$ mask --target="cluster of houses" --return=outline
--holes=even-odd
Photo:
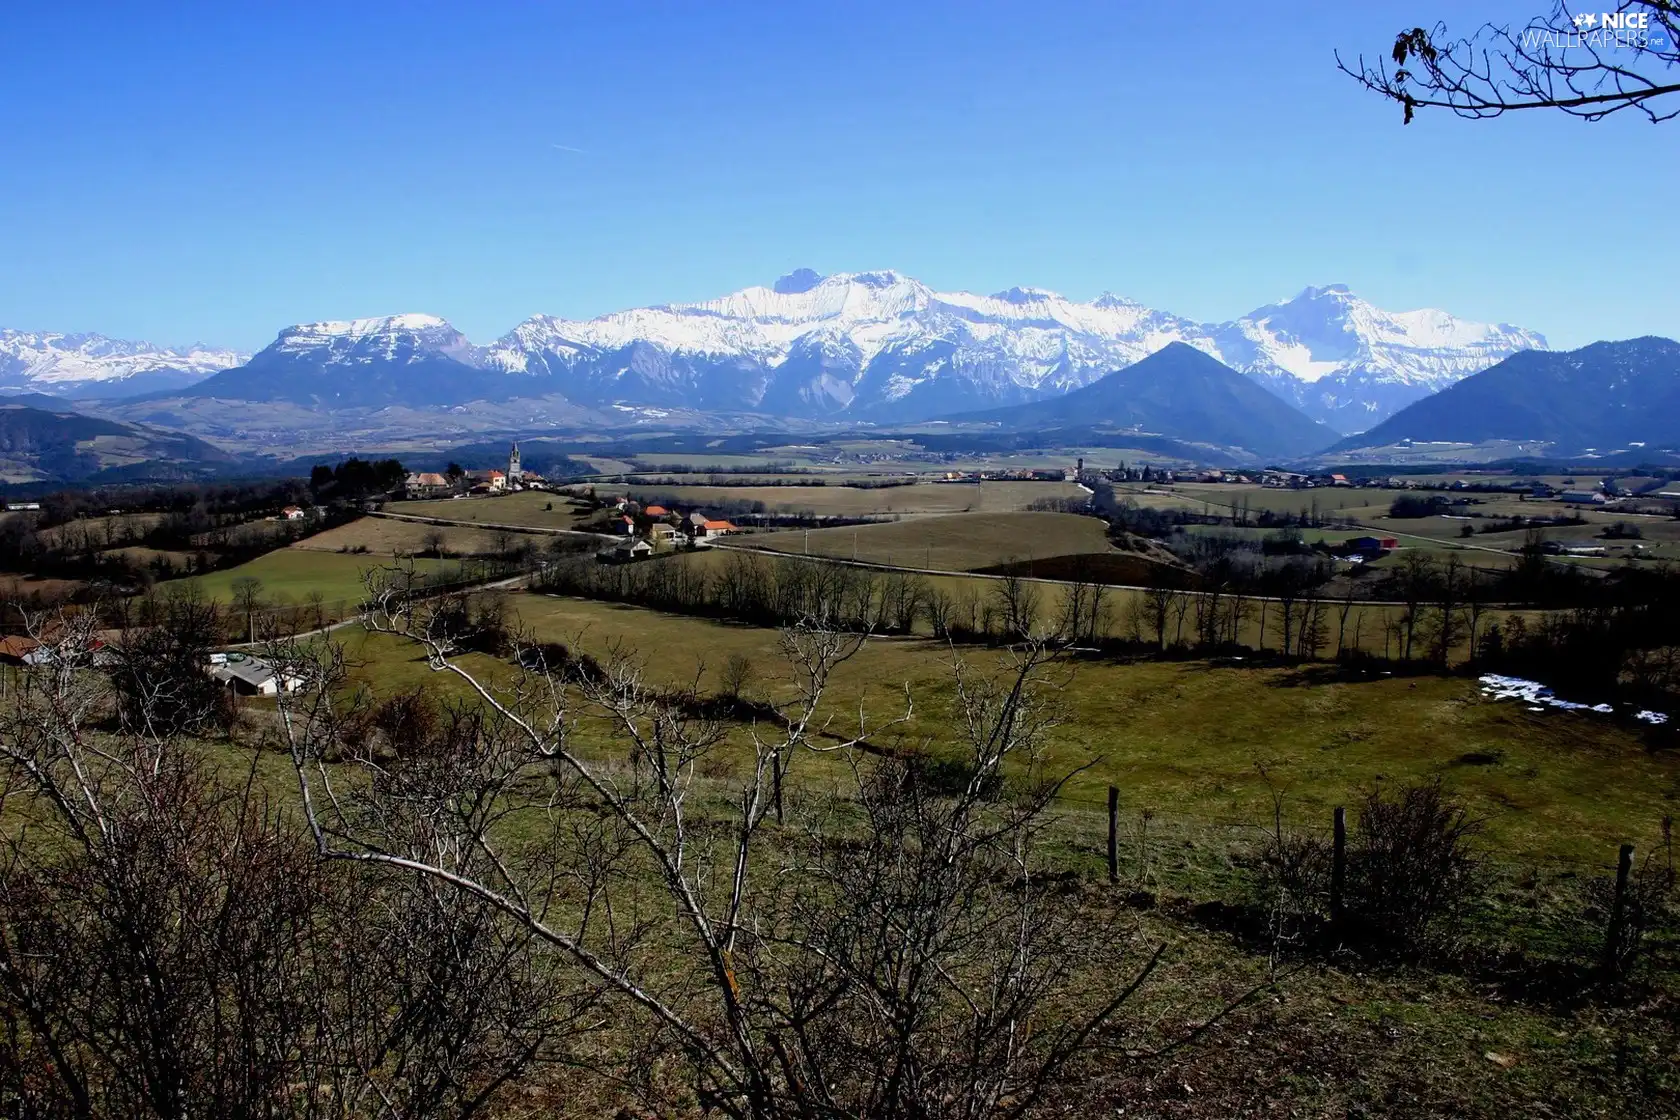
[[[506,470],[492,469],[470,470],[456,476],[435,472],[410,473],[405,480],[405,495],[410,498],[496,494],[546,488],[546,480],[539,474],[522,466],[519,446],[515,443],[511,446]]]
[[[19,634],[0,637],[0,664],[23,666],[35,666],[53,664],[61,654],[64,638],[49,633],[41,638]],[[95,666],[109,664],[112,656],[109,644],[112,634],[103,632],[97,632],[87,637],[84,651]]]
[[[307,681],[298,671],[279,669],[266,659],[242,652],[218,652],[210,654],[204,670],[209,677],[238,696],[273,696],[282,691],[291,692],[303,687]],[[0,637],[0,664],[27,667],[50,665],[69,654],[65,647],[70,638],[61,632],[35,636],[16,634]],[[104,669],[116,663],[122,635],[120,631],[96,631],[79,640],[88,665]]]
[[[1077,476],[1065,468],[1014,468],[961,471],[945,471],[935,482],[1031,481],[1061,482]]]
[[[696,510],[683,514],[658,504],[641,505],[622,496],[610,504],[613,530],[623,540],[597,554],[603,562],[620,562],[642,558],[659,551],[704,546],[719,537],[739,531],[731,521]]]

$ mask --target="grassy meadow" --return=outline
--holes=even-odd
[[[918,482],[912,485],[870,488],[835,485],[813,486],[745,486],[601,484],[595,488],[602,496],[626,494],[638,500],[654,497],[674,498],[685,507],[701,507],[722,502],[762,502],[767,512],[806,513],[821,516],[852,516],[930,514],[974,512],[995,513],[1027,509],[1034,502],[1049,499],[1080,499],[1087,495],[1076,484],[1059,482],[986,481],[951,483]]]
[[[179,584],[194,584],[208,597],[225,603],[233,601],[233,582],[247,577],[261,581],[261,597],[270,602],[287,600],[297,604],[316,591],[329,603],[358,601],[364,593],[363,572],[390,562],[390,556],[344,554],[303,549],[287,548],[266,554],[242,565],[160,585],[165,588]],[[431,559],[410,560],[416,572],[446,581],[459,578],[460,568],[456,562]]]
[[[984,514],[955,514],[851,527],[755,534],[743,539],[752,546],[787,553],[853,559],[872,564],[895,565],[945,571],[973,570],[1017,560],[1110,551],[1104,521],[1076,514],[1029,512]]]
[[[1680,758],[1649,750],[1640,731],[1591,713],[1532,712],[1518,702],[1485,700],[1473,679],[1343,675],[1328,666],[1277,667],[1191,661],[1076,660],[1066,663],[1054,702],[1063,719],[1049,739],[1052,770],[1082,769],[1067,787],[1066,808],[1096,813],[1110,783],[1119,786],[1129,814],[1147,809],[1178,828],[1241,840],[1268,821],[1273,786],[1283,791],[1290,811],[1310,823],[1372,784],[1441,776],[1484,821],[1486,841],[1510,860],[1600,861],[1623,839],[1649,845],[1680,794]],[[747,695],[784,699],[789,689],[775,631],[598,602],[518,592],[505,597],[527,635],[604,657],[615,648],[633,653],[654,683],[716,691],[730,656],[748,658],[756,671]],[[903,712],[906,686],[915,700],[913,719],[884,736],[901,747],[946,742],[953,710],[952,657],[959,656],[978,671],[996,667],[1003,655],[985,649],[953,649],[926,638],[876,638],[835,673],[828,699],[838,733],[851,733],[861,710],[873,725]],[[350,630],[345,635],[357,678],[378,696],[426,685],[449,697],[466,695],[461,681],[429,670],[415,648],[391,637]],[[463,663],[495,682],[512,676],[506,664],[471,654]],[[828,759],[805,770],[823,780],[844,780],[840,759]]]

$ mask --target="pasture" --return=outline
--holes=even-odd
[[[1072,482],[985,481],[954,483],[919,482],[911,485],[870,488],[835,485],[813,486],[742,486],[603,484],[596,488],[600,495],[627,495],[640,502],[653,498],[676,500],[682,509],[700,509],[721,503],[761,502],[766,512],[851,517],[961,513],[997,513],[1023,510],[1040,500],[1083,500],[1087,493]]]
[[[1487,840],[1512,859],[1602,860],[1623,839],[1652,843],[1680,790],[1680,758],[1646,749],[1639,731],[1591,713],[1532,712],[1520,703],[1485,700],[1473,680],[1435,677],[1342,676],[1325,665],[1250,668],[1199,661],[1130,663],[1095,659],[1068,663],[1052,703],[1063,719],[1049,740],[1052,769],[1069,770],[1089,764],[1067,786],[1067,805],[1096,808],[1110,783],[1119,786],[1130,814],[1142,809],[1211,827],[1259,828],[1270,815],[1272,786],[1283,789],[1291,812],[1313,821],[1373,782],[1440,776],[1486,821]],[[616,646],[635,652],[652,682],[717,690],[720,671],[731,655],[747,658],[756,670],[748,695],[785,699],[788,686],[775,631],[570,598],[514,593],[506,601],[530,635],[605,657]],[[839,733],[849,733],[862,710],[873,724],[903,711],[906,685],[915,699],[915,715],[888,739],[904,745],[946,741],[953,712],[952,657],[959,656],[977,670],[996,666],[1001,654],[983,649],[957,649],[925,639],[877,638],[835,672],[829,697]],[[369,686],[384,693],[444,679],[426,669],[414,650],[382,635],[352,644]],[[480,668],[504,671],[477,657]]]
[[[1103,521],[1082,515],[1035,512],[1008,513],[931,516],[861,526],[756,534],[745,540],[752,546],[780,552],[860,560],[865,563],[946,571],[969,571],[1019,560],[1033,560],[1066,555],[1111,552]]]
[[[192,584],[213,600],[232,602],[234,581],[246,578],[260,580],[262,598],[270,602],[288,601],[297,603],[318,592],[327,603],[359,601],[364,592],[363,572],[391,562],[387,557],[345,554],[289,548],[268,553],[244,564],[184,580],[170,581],[159,586],[165,589],[179,585]],[[407,560],[418,574],[446,582],[461,578],[463,572],[459,563],[430,559]]]

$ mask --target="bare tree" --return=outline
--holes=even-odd
[[[255,624],[256,614],[262,604],[263,585],[259,579],[247,575],[233,580],[230,587],[235,606],[245,616],[247,623],[247,640],[254,643],[257,639]]]
[[[1362,53],[1352,64],[1337,56],[1338,67],[1365,87],[1401,105],[1405,124],[1410,122],[1419,108],[1438,107],[1470,119],[1494,117],[1510,111],[1539,108],[1559,110],[1592,121],[1626,109],[1657,123],[1680,115],[1680,73],[1680,5],[1673,0],[1617,0],[1612,10],[1575,8],[1561,1],[1523,26],[1484,24],[1468,37],[1454,38],[1443,23],[1401,30],[1385,58],[1369,62]]]
[[[729,700],[739,700],[743,692],[752,681],[755,674],[755,667],[751,658],[739,653],[733,653],[726,660],[720,676],[720,693]]]
[[[1167,649],[1169,628],[1175,603],[1180,594],[1159,566],[1152,566],[1149,581],[1137,602],[1144,622],[1153,633],[1156,646],[1162,653]]]
[[[950,639],[952,622],[956,616],[957,604],[951,593],[938,586],[929,585],[923,604],[928,621],[934,637],[942,641]]]
[[[1440,567],[1434,582],[1436,602],[1434,606],[1433,630],[1431,643],[1433,658],[1442,668],[1448,665],[1452,651],[1464,636],[1465,628],[1461,614],[1468,584],[1472,581],[1474,573],[1464,565],[1456,554],[1450,554]]]
[[[318,589],[310,589],[305,596],[305,603],[309,612],[312,628],[318,630],[325,626],[325,616],[324,609],[325,597],[323,592]]]
[[[1002,621],[1005,639],[1015,641],[1027,640],[1036,636],[1040,621],[1041,598],[1038,585],[1019,575],[1011,573],[1003,576],[996,581],[992,596]]]
[[[1348,620],[1356,601],[1356,588],[1350,584],[1343,594],[1338,604],[1336,648],[1336,659],[1341,659],[1344,655],[1347,648],[1346,641]],[[1359,644],[1355,637],[1355,647]]]

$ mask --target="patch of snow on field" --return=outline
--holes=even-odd
[[[1538,712],[1548,707],[1571,711],[1589,711],[1601,714],[1613,714],[1615,710],[1611,704],[1603,703],[1593,705],[1565,700],[1559,697],[1548,687],[1538,682],[1522,678],[1495,674],[1486,674],[1479,678],[1483,694],[1493,700],[1520,700],[1529,705],[1528,710]],[[1634,719],[1655,725],[1665,724],[1669,718],[1667,714],[1648,710],[1642,710],[1634,714]]]

